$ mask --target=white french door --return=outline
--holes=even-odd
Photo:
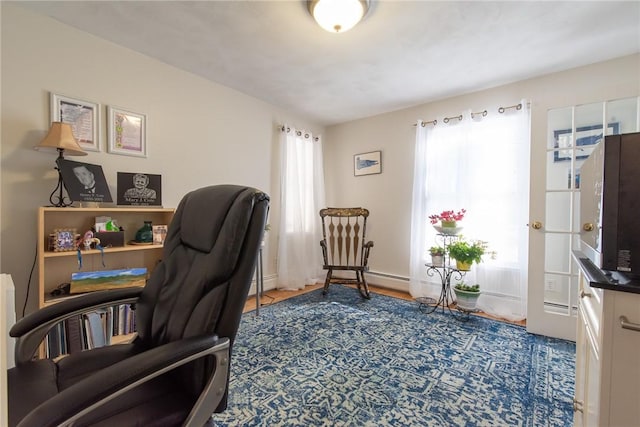
[[[635,97],[548,110],[544,170],[543,165],[531,167],[531,211],[529,227],[529,288],[527,330],[534,333],[573,340],[576,336],[576,322],[578,295],[577,270],[571,256],[573,250],[580,249],[579,232],[582,226],[580,222],[580,167],[598,142],[606,135],[636,132],[640,129],[640,98]]]

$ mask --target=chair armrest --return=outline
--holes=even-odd
[[[219,338],[213,334],[207,336],[191,337],[169,343],[138,354],[99,371],[71,386],[34,409],[19,423],[18,427],[42,427],[64,425],[71,425],[83,416],[129,390],[156,377],[197,359],[213,355],[216,360],[215,372],[205,388],[185,425],[202,426],[214,411],[224,394],[229,371],[229,352],[230,342],[228,338]]]
[[[326,265],[328,264],[327,247],[327,243],[325,239],[324,239],[320,241],[320,246],[321,246],[324,263]]]
[[[130,288],[101,291],[83,294],[73,298],[66,299],[36,311],[20,319],[9,331],[9,335],[17,338],[15,350],[15,359],[17,366],[32,359],[39,346],[51,328],[59,322],[74,316],[101,308],[116,305],[136,302],[143,288],[138,286]]]
[[[363,264],[362,262],[363,267],[369,266],[368,265],[368,259],[370,251],[370,249],[374,246],[374,242],[372,241],[368,241],[367,243],[363,245],[364,250],[363,253]]]

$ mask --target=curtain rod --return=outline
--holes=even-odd
[[[434,121],[421,121],[421,126],[424,127],[428,124],[432,124],[435,125],[437,124],[437,120],[432,120]],[[413,124],[413,126],[417,126],[417,124]]]
[[[443,120],[444,123],[448,123],[450,120],[457,119],[462,122],[463,116],[461,113],[459,116],[445,117]]]
[[[517,110],[521,110],[522,108],[522,103],[518,103],[518,104],[510,106],[504,107],[499,107],[498,112],[502,114],[503,113],[508,109],[512,109],[514,108]]]
[[[522,102],[514,105],[503,107],[499,107],[497,111],[501,114],[505,113],[506,110],[512,109],[521,110],[523,106]],[[447,123],[452,120],[457,119],[461,122],[463,118],[463,114],[457,115],[459,116],[445,117],[443,120],[444,123]],[[471,112],[471,118],[474,118],[479,115],[483,117],[487,116],[488,112],[486,109],[477,113]],[[433,124],[434,126],[438,123],[435,119],[431,121],[420,121],[422,127],[424,127],[428,124]],[[417,126],[417,124],[413,124],[413,126]]]
[[[291,128],[287,126],[286,128],[284,125],[278,125],[277,129],[283,132],[289,133],[291,130]],[[312,136],[309,132],[305,132],[304,134],[304,138],[308,138]],[[303,136],[303,135],[302,131],[298,130],[295,131],[297,136]],[[319,141],[319,137],[315,136],[317,137],[313,137],[314,141]]]

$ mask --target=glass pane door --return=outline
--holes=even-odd
[[[544,234],[544,314],[556,319],[547,323],[559,322],[563,318],[575,323],[578,289],[577,271],[571,257],[572,251],[580,248],[579,232],[582,226],[580,222],[580,169],[586,158],[591,154],[595,145],[607,135],[635,132],[640,130],[640,98],[634,97],[604,102],[599,102],[549,110],[548,115],[544,226],[540,229]]]

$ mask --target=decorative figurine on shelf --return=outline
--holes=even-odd
[[[93,230],[88,230],[82,237],[78,239],[77,244],[79,251],[82,244],[82,249],[87,250],[92,249],[92,246],[97,249],[100,245],[100,239],[94,237]]]
[[[96,238],[92,230],[88,230],[83,236],[76,241],[77,254],[78,260],[78,269],[82,269],[82,255],[81,250],[89,250],[93,248],[100,250],[102,257],[102,263],[103,267],[105,266],[104,259],[104,252],[103,248],[100,244],[100,239]]]
[[[152,221],[144,221],[144,225],[136,232],[135,241],[137,243],[153,243],[153,234]]]

